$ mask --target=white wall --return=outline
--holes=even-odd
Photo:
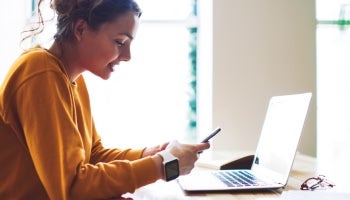
[[[212,105],[199,106],[199,113],[212,112],[212,127],[221,126],[224,130],[212,142],[213,149],[236,150],[255,150],[262,126],[269,98],[274,95],[279,95],[311,91],[314,95],[299,147],[299,151],[311,155],[316,155],[316,83],[315,28],[316,24],[315,17],[315,0],[295,0],[291,1],[283,0],[213,0],[213,38],[212,59],[213,74],[212,78],[213,84],[212,88],[201,88],[199,93],[212,92]],[[201,125],[202,119],[199,119],[199,128]]]

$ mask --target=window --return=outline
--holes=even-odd
[[[115,146],[120,147],[141,146],[157,144],[173,139],[195,141],[196,123],[196,38],[197,33],[196,6],[196,0],[149,0],[145,1],[139,0],[138,2],[143,12],[136,37],[131,47],[132,60],[128,62],[120,64],[109,80],[105,81],[88,72],[84,74],[90,92],[92,108],[97,129],[106,147]],[[35,41],[47,46],[52,43],[52,37],[55,31],[55,23],[51,23],[45,26],[45,31]],[[51,17],[52,13],[47,4],[42,7],[48,9],[43,12],[46,19]]]
[[[191,62],[189,54],[191,50],[191,38],[189,21],[194,5],[192,1],[184,0],[173,1],[169,0],[150,0],[146,1],[138,1],[143,11],[139,28],[131,48],[132,57],[131,61],[120,65],[108,81],[101,80],[89,73],[85,73],[89,88],[96,126],[103,139],[104,145],[122,147],[151,145],[174,139],[185,140],[192,132],[189,123],[191,112],[189,105],[193,92],[191,85]]]
[[[0,25],[2,28],[0,40],[1,45],[0,52],[0,84],[1,84],[8,70],[13,62],[18,56],[22,51],[20,44],[21,36],[20,34],[25,23],[26,16],[29,12],[28,9],[30,1],[26,0],[19,0],[15,1],[9,1],[4,5],[0,7]],[[17,11],[16,15],[14,15],[14,11]]]
[[[318,100],[317,117],[318,121],[317,130],[318,130],[317,153],[320,162],[329,163],[338,167],[333,173],[341,172],[343,167],[349,166],[350,162],[345,159],[350,151],[350,68],[350,61],[349,57],[350,47],[350,0],[337,0],[327,1],[317,0],[317,16],[318,23],[316,35],[317,41],[317,90]]]

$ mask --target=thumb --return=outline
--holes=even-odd
[[[174,141],[169,142],[166,148],[166,149],[170,149],[174,148],[174,147],[179,145],[178,141],[176,140],[172,140]]]
[[[160,146],[161,151],[162,150],[165,150],[169,144],[171,142],[167,142],[163,144]]]

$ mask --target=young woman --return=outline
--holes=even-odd
[[[158,146],[139,149],[105,149],[95,128],[90,107],[89,97],[82,73],[88,71],[103,79],[108,79],[115,70],[115,66],[122,62],[131,60],[130,45],[136,33],[141,12],[137,4],[132,0],[52,0],[51,5],[57,16],[57,29],[52,46],[48,49],[38,47],[29,49],[22,54],[14,63],[0,88],[0,199],[103,199],[117,197],[160,179],[170,180],[190,172],[194,166],[198,153],[210,147],[209,143],[193,144],[181,144],[175,141],[165,143]],[[43,0],[38,0],[39,7]]]

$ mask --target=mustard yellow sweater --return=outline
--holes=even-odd
[[[22,54],[14,63],[0,89],[0,199],[50,199],[54,200],[75,199],[99,199],[117,197],[128,192],[133,192],[138,188],[157,180],[157,173],[155,165],[150,157],[140,159],[143,149],[107,149],[102,146],[100,138],[96,131],[91,112],[88,92],[82,76],[80,76],[73,85],[69,80],[60,61],[46,50],[39,48],[33,48]]]

